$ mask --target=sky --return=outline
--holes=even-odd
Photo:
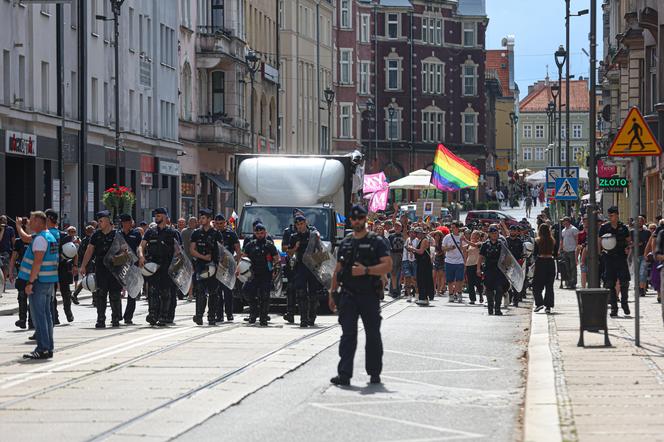
[[[521,92],[521,98],[526,97],[528,85],[542,79],[546,76],[548,66],[550,78],[557,79],[558,75],[553,54],[560,44],[565,44],[565,0],[486,0],[486,6],[489,23],[486,36],[486,49],[501,49],[501,39],[510,34],[515,36],[515,78]],[[571,57],[570,71],[571,75],[587,77],[589,72],[589,58],[582,52],[582,48],[589,52],[588,36],[590,28],[590,20],[589,15],[578,17],[571,17],[570,35]],[[597,50],[598,61],[602,58],[602,37],[601,0],[597,0],[598,24]],[[571,0],[571,11],[573,15],[580,10],[590,8],[590,0]]]

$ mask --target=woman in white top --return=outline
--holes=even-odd
[[[415,231],[411,228],[408,233],[408,237],[405,242],[404,246],[402,262],[402,275],[404,279],[404,294],[408,302],[412,302],[415,298],[415,294],[417,290],[416,277],[416,261],[415,254],[413,253],[411,248],[417,248],[419,243]]]

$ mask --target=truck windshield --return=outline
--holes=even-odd
[[[269,235],[275,238],[282,238],[283,232],[293,221],[293,207],[274,207],[264,206],[256,207],[248,206],[243,209],[238,230],[239,234],[244,237],[254,232],[252,224],[255,219],[260,219],[265,226]],[[307,220],[309,225],[314,227],[320,232],[322,240],[329,241],[330,223],[330,210],[321,208],[304,208],[303,211]]]

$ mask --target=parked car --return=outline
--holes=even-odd
[[[493,223],[500,223],[502,220],[508,228],[512,225],[518,225],[521,223],[517,219],[506,213],[496,210],[472,210],[467,213],[465,221],[466,225],[474,224]]]

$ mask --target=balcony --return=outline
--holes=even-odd
[[[197,62],[199,68],[207,69],[216,67],[222,61],[237,61],[241,62],[244,58],[244,43],[238,38],[234,38],[233,32],[224,28],[209,26],[198,26],[199,31],[196,36],[196,51],[198,58]],[[200,32],[201,29],[206,32]]]
[[[248,122],[240,118],[227,116],[225,113],[220,115],[207,115],[199,116],[197,128],[197,141],[201,143],[206,143],[219,144],[219,147],[242,149],[250,149],[250,133],[248,129]]]

